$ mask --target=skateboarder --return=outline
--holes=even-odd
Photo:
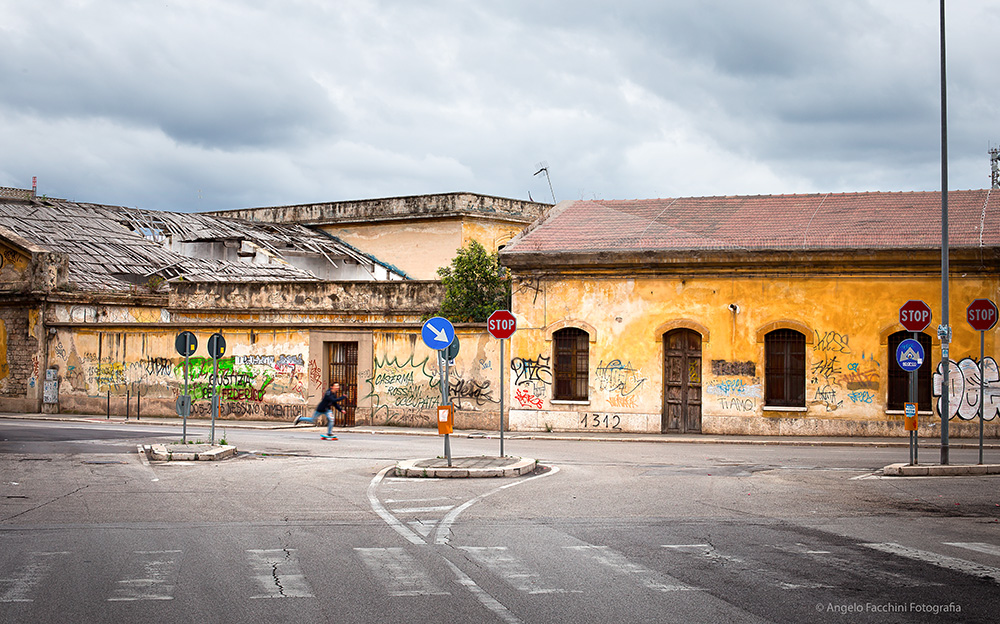
[[[346,398],[340,391],[340,384],[335,382],[331,384],[330,388],[324,392],[323,397],[310,418],[302,417],[298,417],[294,420],[293,425],[303,422],[307,422],[311,424],[316,423],[321,414],[325,414],[327,421],[327,434],[320,437],[333,440],[338,439],[333,434],[332,429],[334,421],[333,408],[342,414],[343,410],[340,405]]]

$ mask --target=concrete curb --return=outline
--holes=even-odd
[[[236,455],[237,447],[230,445],[207,445],[203,444],[187,445],[170,445],[159,444],[155,445],[144,445],[139,447],[149,460],[156,461],[217,461],[231,458]]]
[[[883,476],[907,477],[912,476],[967,476],[1000,474],[1000,464],[954,465],[911,465],[907,463],[896,463],[883,468]]]
[[[451,467],[441,464],[446,461],[438,458],[426,459],[405,460],[397,463],[394,473],[396,477],[423,478],[496,478],[521,476],[529,474],[537,468],[537,460],[529,458],[494,458],[493,465],[478,467],[469,466],[470,463],[484,463],[480,456],[470,458],[453,458]]]

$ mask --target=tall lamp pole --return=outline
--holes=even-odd
[[[940,55],[941,65],[940,70],[941,92],[941,154],[942,244],[941,270],[942,290],[942,323],[937,330],[941,342],[942,364],[942,385],[940,409],[941,425],[941,465],[949,465],[949,395],[950,391],[949,380],[949,345],[951,338],[949,319],[949,256],[948,233],[948,167],[947,144],[947,99],[946,76],[945,31],[945,0],[940,0]]]

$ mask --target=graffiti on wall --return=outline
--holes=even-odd
[[[412,353],[406,358],[390,357],[376,358],[372,370],[366,380],[370,390],[365,398],[372,400],[373,419],[384,419],[387,425],[417,426],[429,423],[429,418],[424,410],[434,410],[441,400],[440,381],[437,370],[431,368],[429,355],[418,361]]]
[[[881,363],[874,355],[863,352],[858,358],[851,349],[849,335],[834,331],[823,331],[815,330],[815,340],[813,349],[814,357],[808,369],[808,382],[815,388],[811,399],[814,404],[821,405],[829,412],[836,411],[846,404],[855,405],[868,405],[875,402],[881,373]]]
[[[512,378],[514,386],[521,387],[526,390],[527,394],[521,394],[525,397],[530,395],[536,397],[543,397],[547,395],[547,389],[553,382],[553,374],[550,364],[550,358],[538,354],[537,358],[512,358],[510,367],[513,374]]]
[[[596,376],[600,389],[609,393],[611,399],[620,398],[630,398],[634,402],[635,397],[633,395],[645,382],[646,378],[642,376],[641,370],[632,367],[631,362],[624,363],[618,358],[605,363],[602,359],[596,370]]]
[[[705,384],[704,391],[706,395],[716,397],[720,408],[727,411],[748,412],[755,410],[763,394],[759,379],[755,377],[748,379],[736,377],[716,378]],[[744,367],[738,370],[749,370]]]
[[[543,400],[533,394],[528,390],[521,388],[517,388],[515,392],[515,399],[519,404],[521,408],[525,408],[542,409],[543,405]]]
[[[974,359],[967,357],[958,362],[949,359],[948,419],[958,416],[962,420],[978,419],[980,404],[980,384],[983,380],[983,420],[992,420],[1000,414],[1000,375],[996,361],[991,357],[987,357],[982,371]],[[942,398],[943,374],[943,362],[940,362],[933,376],[933,395],[938,398],[937,408],[939,414],[943,413]]]

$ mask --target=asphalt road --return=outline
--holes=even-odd
[[[341,433],[339,442],[320,441],[317,429],[219,431],[242,450],[237,458],[222,462],[145,463],[135,451],[136,444],[177,441],[177,428],[1,420],[0,433],[0,622],[327,622],[943,622],[996,622],[1000,603],[1000,477],[879,478],[873,471],[906,458],[906,449],[507,440],[507,453],[541,459],[546,468],[531,477],[504,479],[396,479],[385,471],[398,460],[441,455],[441,438]],[[454,455],[496,454],[498,441],[455,438],[451,447]],[[193,427],[188,437],[208,439],[205,428]]]

